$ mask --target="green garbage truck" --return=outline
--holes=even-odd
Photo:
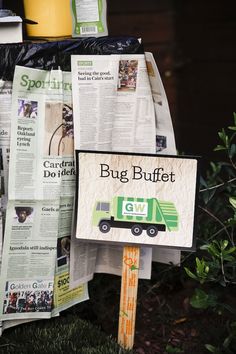
[[[93,211],[92,218],[92,222],[93,226],[97,226],[102,233],[106,233],[110,231],[111,228],[125,228],[130,229],[133,235],[138,236],[142,234],[143,230],[146,230],[147,235],[154,238],[158,233],[158,231],[177,231],[178,229],[179,220],[178,213],[173,202],[163,201],[156,198],[136,198],[119,196],[115,196],[110,202],[104,201],[96,201]]]

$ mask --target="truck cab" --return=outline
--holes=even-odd
[[[110,225],[109,221],[111,218],[111,206],[110,202],[104,201],[98,201],[97,203],[96,201],[93,211],[93,216],[92,221],[93,219],[93,225],[97,226],[98,224],[101,232],[102,231],[104,233],[109,231],[110,229]]]

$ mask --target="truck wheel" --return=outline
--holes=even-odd
[[[103,233],[105,233],[109,232],[111,227],[109,222],[107,221],[104,221],[100,222],[99,226],[99,230]]]
[[[158,230],[157,227],[156,227],[152,225],[153,226],[149,226],[146,231],[148,236],[150,237],[154,237],[158,234]]]
[[[141,226],[137,224],[136,224],[132,226],[131,231],[133,235],[137,236],[141,235],[143,230]]]

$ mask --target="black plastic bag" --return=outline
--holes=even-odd
[[[75,54],[107,55],[112,54],[138,54],[143,53],[143,49],[142,45],[138,39],[133,37],[108,37],[110,36],[97,38],[92,37],[88,38],[71,39],[67,40],[46,42],[29,42],[13,44],[0,44],[0,79],[9,81],[13,81],[14,69],[16,65],[45,70],[57,69],[59,67],[64,71],[70,71],[71,63],[70,55]]]

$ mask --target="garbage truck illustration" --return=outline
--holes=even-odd
[[[119,196],[115,196],[110,202],[96,201],[93,209],[92,220],[93,226],[97,226],[102,233],[108,233],[111,228],[125,228],[130,229],[133,235],[138,236],[142,234],[143,230],[146,230],[147,235],[151,237],[155,237],[159,231],[177,231],[178,229],[179,220],[178,213],[173,202],[163,201],[156,198],[151,198],[147,199],[143,198],[136,198]]]

